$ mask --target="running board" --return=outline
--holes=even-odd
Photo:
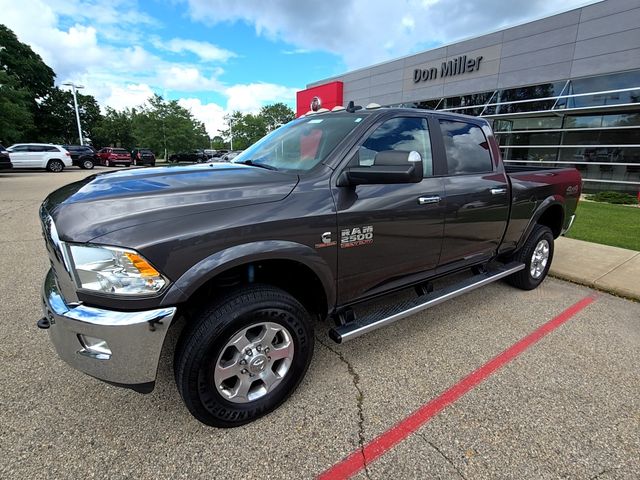
[[[405,301],[383,308],[376,312],[341,326],[335,327],[329,330],[329,337],[337,343],[343,343],[417,313],[442,303],[446,301],[513,274],[525,268],[523,263],[513,262],[501,266],[497,269],[481,273],[455,284],[411,300]]]

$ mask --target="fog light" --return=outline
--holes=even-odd
[[[107,360],[111,358],[112,353],[106,341],[101,339],[85,335],[79,334],[78,338],[83,348],[79,353],[101,360]]]

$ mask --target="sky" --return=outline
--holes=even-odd
[[[102,107],[124,108],[139,105],[155,93],[178,101],[204,123],[210,136],[225,128],[223,116],[230,111],[255,112],[263,105],[282,101],[295,109],[295,94],[309,83],[349,71],[564,11],[593,2],[582,0],[423,0],[326,0],[320,1],[276,0],[0,0],[0,22],[12,29],[21,41],[30,45],[57,74],[56,84],[73,81],[85,86],[83,93],[94,95]]]

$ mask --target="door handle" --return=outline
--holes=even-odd
[[[433,195],[435,196],[418,197],[418,202],[420,205],[433,204],[439,203],[441,199],[439,195]]]
[[[490,190],[491,194],[496,195],[503,194],[507,193],[507,188],[493,188],[491,189]]]

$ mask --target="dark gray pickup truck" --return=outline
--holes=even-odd
[[[570,227],[581,191],[581,179],[576,169],[505,168],[488,123],[483,119],[423,110],[373,108],[347,109],[305,116],[283,126],[247,149],[230,164],[217,163],[126,171],[95,175],[57,190],[44,201],[40,214],[51,265],[43,286],[43,316],[37,326],[47,329],[60,357],[74,367],[96,378],[143,392],[151,392],[168,329],[178,328],[174,359],[175,381],[188,409],[200,422],[228,428],[247,423],[273,410],[289,396],[303,378],[313,354],[314,322],[328,318],[336,322],[328,334],[335,342],[343,342],[501,278],[522,289],[535,289],[547,274],[553,255],[554,240]],[[366,308],[374,300],[384,308]]]

